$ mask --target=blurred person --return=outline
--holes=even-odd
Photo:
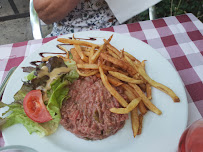
[[[104,28],[113,26],[119,24],[117,20],[114,16],[112,12],[109,8],[107,4],[104,0],[33,0],[35,10],[36,10],[40,19],[47,24],[49,24],[54,23],[53,30],[49,36],[55,36],[63,34],[72,33],[88,30]]]
[[[33,0],[34,6],[35,9],[40,19],[47,24],[49,24],[54,23],[53,27],[53,31],[47,36],[55,36],[63,34],[73,33],[83,31],[97,29],[105,28],[117,25],[119,25],[118,21],[115,17],[105,1],[106,0]]]

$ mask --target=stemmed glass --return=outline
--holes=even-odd
[[[182,135],[179,142],[178,152],[203,152],[203,119],[200,119],[196,121],[185,130]]]

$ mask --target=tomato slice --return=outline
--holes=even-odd
[[[25,97],[23,103],[24,110],[27,116],[34,121],[40,123],[42,123],[52,120],[52,118],[45,106],[42,99],[42,95],[41,90],[33,90],[29,92]]]

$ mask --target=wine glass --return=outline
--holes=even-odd
[[[18,145],[12,145],[10,146],[0,147],[0,152],[37,152],[37,151],[29,147]]]
[[[200,119],[196,121],[185,130],[182,135],[180,139],[178,148],[178,152],[203,152],[203,119]]]

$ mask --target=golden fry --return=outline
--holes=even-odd
[[[68,54],[69,52],[66,48],[61,45],[57,45],[58,48],[64,51]]]
[[[134,63],[131,59],[126,56],[125,55],[126,62],[127,60],[129,64],[130,63],[134,68],[150,85],[164,92],[170,96],[172,97],[170,98],[172,98],[174,102],[180,102],[180,100],[176,94],[169,88],[164,85],[153,80],[147,75],[143,67],[138,64]]]
[[[133,93],[126,90],[124,92],[125,96],[126,95],[130,102],[131,101],[136,98],[133,97],[135,96],[134,95]]]
[[[81,69],[98,69],[98,65],[96,64],[77,64],[77,67]]]
[[[93,63],[91,59],[94,54],[95,49],[94,45],[93,47],[91,47],[90,51],[89,60],[89,64],[92,64]]]
[[[130,102],[126,108],[112,108],[109,110],[113,113],[120,114],[126,114],[132,111],[139,103],[141,99],[142,98],[137,98],[135,99],[134,99]]]
[[[100,56],[104,59],[120,67],[124,70],[125,70],[132,76],[136,74],[137,72],[136,71],[131,65],[120,59],[115,59],[117,58],[112,57],[109,55],[105,53],[101,53]]]
[[[133,77],[134,79],[139,80],[140,80],[140,76],[139,73],[136,73]]]
[[[81,47],[82,51],[89,52],[90,52],[91,47]]]
[[[123,83],[118,79],[109,75],[107,75],[107,78],[109,82],[113,85],[117,87],[118,86],[122,85]]]
[[[134,138],[135,138],[138,132],[139,126],[139,120],[137,107],[131,111],[131,122],[133,133]]]
[[[75,48],[73,48],[70,50],[73,57],[73,60],[78,64],[84,64],[84,62],[82,61]]]
[[[128,98],[131,100],[133,97],[134,99],[140,96],[139,95],[136,91],[137,90],[135,90],[130,86],[126,84],[122,84],[122,87],[129,93],[125,93]],[[140,101],[139,105],[138,106],[139,110],[142,114],[143,115],[147,113],[147,110],[143,102],[144,101]],[[129,94],[131,94],[131,97],[129,98]]]
[[[132,60],[133,61],[139,64],[140,64],[140,61],[133,56],[127,52],[124,52],[125,56],[126,56]]]
[[[110,76],[112,75],[107,75],[107,78],[109,82],[110,83],[115,86],[117,87],[118,86],[122,85],[123,83],[119,80],[117,78]],[[95,75],[98,76],[96,77],[101,78],[100,74],[99,73]]]
[[[119,68],[117,68],[113,66],[109,66],[102,64],[101,66],[103,67],[101,68],[107,71],[112,71],[119,72],[125,75],[128,75],[128,73],[118,69]]]
[[[99,57],[101,52],[105,50],[106,48],[107,42],[108,44],[111,40],[113,36],[112,34],[108,40],[105,40],[104,44],[100,46],[100,47],[91,58],[91,63],[95,63],[98,58]]]
[[[139,65],[134,64],[134,66],[142,77],[152,86],[164,92],[170,96],[172,97],[170,98],[172,98],[174,102],[180,102],[180,100],[176,94],[169,88],[164,85],[153,80],[147,75],[143,67],[141,66],[137,66]]]
[[[104,44],[102,45],[101,46],[95,53],[91,58],[91,63],[95,63],[99,56],[102,51],[103,49],[104,51],[105,45]]]
[[[136,134],[140,135],[142,133],[142,129],[143,119],[143,115],[141,113],[139,116],[139,124],[138,133]]]
[[[126,54],[124,57],[125,61],[126,61],[133,67],[135,68],[133,69],[137,69],[134,67],[136,63],[134,63]]]
[[[141,96],[142,100],[148,109],[149,109],[153,112],[159,115],[163,113],[156,107],[156,106],[151,103],[153,102],[150,102],[150,101],[145,95],[139,87],[135,84],[129,83],[130,86],[134,88],[139,95],[140,98]]]
[[[103,68],[102,70],[101,66],[99,66],[99,70],[101,78],[102,81],[107,90],[114,96],[123,107],[127,107],[128,104],[122,96],[109,84],[107,77],[104,73]]]
[[[146,111],[148,111],[146,107],[143,102],[144,101],[141,101],[138,106],[139,110],[143,116],[144,115],[148,112]]]
[[[113,46],[109,43],[107,43],[107,49],[111,50],[112,51],[119,57],[120,55],[120,51],[118,50]],[[104,41],[105,41],[105,40],[104,39]]]
[[[67,44],[79,45],[92,47],[95,46],[93,47],[98,48],[101,46],[99,45],[85,41],[76,40],[63,38],[59,38],[56,40],[62,43]]]
[[[84,54],[80,46],[78,45],[74,45],[75,48],[77,52],[80,57],[84,62],[88,62],[89,60],[88,59]]]
[[[88,57],[90,56],[90,52],[86,51],[83,51],[84,55]]]
[[[141,63],[141,65],[144,69],[145,67],[145,61],[144,59]]]
[[[146,85],[146,94],[148,99],[151,100],[152,98],[151,86],[148,82]]]
[[[146,92],[146,84],[140,84],[138,85],[143,92]]]
[[[78,74],[81,76],[85,76],[85,77],[94,75],[98,73],[100,71],[96,70],[92,70],[84,71],[82,72],[77,69]]]
[[[123,81],[137,84],[141,84],[144,82],[141,80],[136,80],[127,76],[123,74],[118,72],[108,71],[111,75]]]
[[[108,53],[115,58],[119,59],[120,57],[116,54],[110,49],[107,48]]]
[[[122,49],[120,55],[120,59],[123,59],[124,57],[124,49]]]
[[[69,59],[69,52],[66,48],[61,45],[57,45],[58,48],[66,52],[66,58]]]

